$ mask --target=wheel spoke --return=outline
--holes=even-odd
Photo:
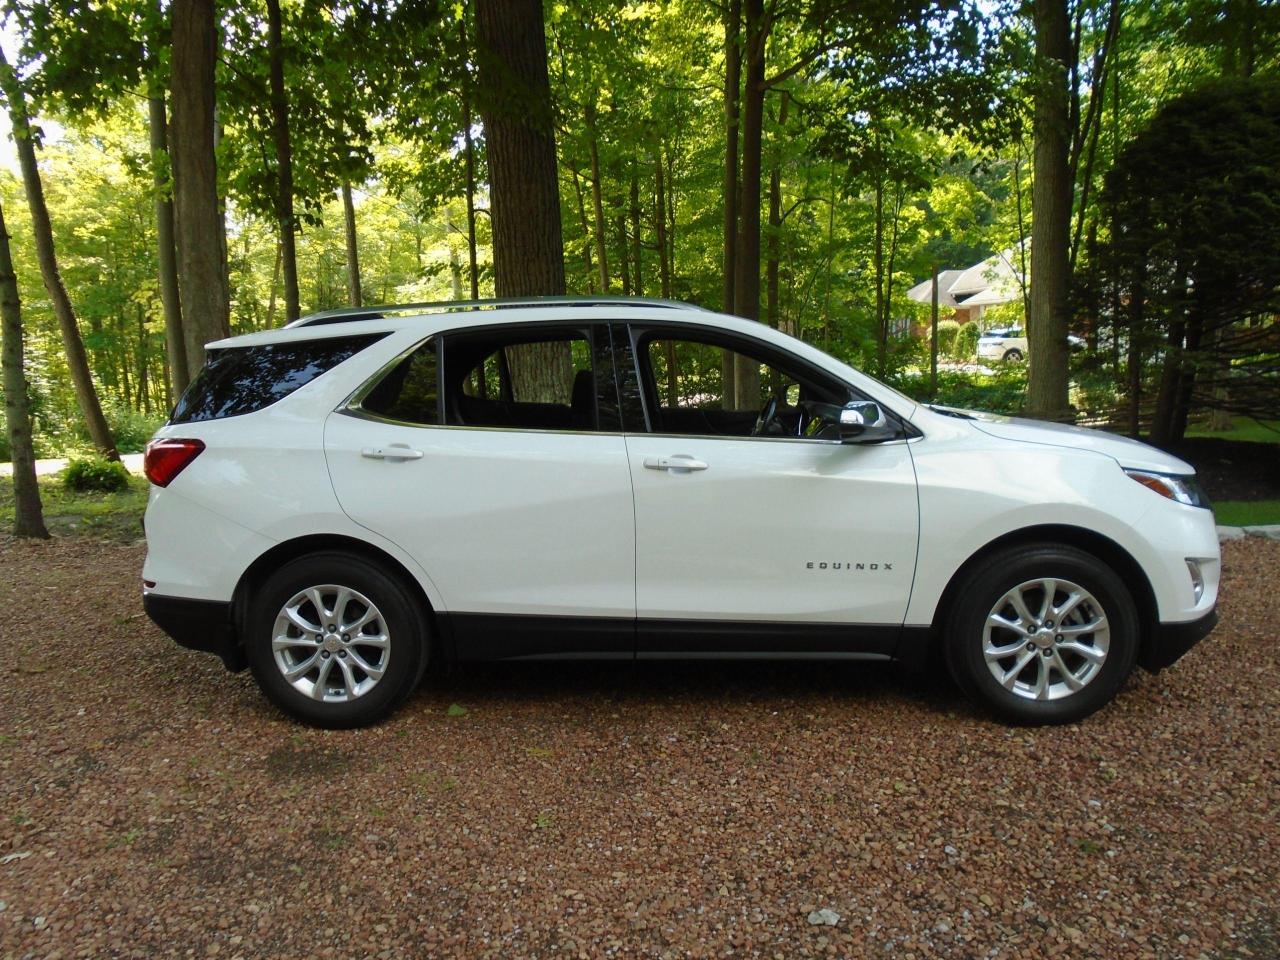
[[[347,658],[339,658],[336,660],[343,676],[348,696],[354,696],[357,684],[350,664],[347,662]]]
[[[369,663],[353,649],[349,649],[348,652],[350,657],[354,664],[373,680],[380,679],[384,671],[381,666],[375,666]]]
[[[1022,623],[1009,620],[996,613],[993,613],[988,617],[987,624],[992,627],[1008,630],[1013,632],[1024,638],[1029,637],[1029,631]]]
[[[334,602],[332,612],[333,622],[335,626],[341,627],[344,620],[348,603],[352,596],[352,592],[346,587],[339,589]]]
[[[1020,652],[1025,652],[1026,644],[1021,641],[1002,646],[998,646],[991,644],[985,646],[983,652],[985,657],[989,662],[1003,660]]]
[[[1036,618],[1031,614],[1023,596],[1021,588],[1015,588],[1003,597],[995,612],[1003,607],[1003,603],[1007,601],[1013,605],[1023,626],[1028,629],[1036,622]]]
[[[366,646],[381,649],[385,649],[388,645],[389,639],[385,634],[371,635],[364,635],[362,634],[352,639],[352,646]]]
[[[1031,660],[1036,657],[1036,652],[1034,651],[1025,651],[1024,653],[1010,670],[1004,673],[1000,679],[1001,685],[1008,689],[1012,688],[1018,676]]]
[[[1053,600],[1057,590],[1057,581],[1050,579],[1044,579],[1040,585],[1043,591],[1043,596],[1038,621],[1043,622],[1053,610]]]
[[[1055,651],[1052,660],[1052,665],[1056,670],[1070,689],[1074,691],[1081,689],[1085,684],[1070,670],[1069,670],[1057,651]]]
[[[1079,591],[1072,591],[1063,605],[1053,611],[1055,618],[1059,624],[1063,623],[1081,602],[1084,598],[1083,592]]]
[[[323,700],[326,692],[326,686],[329,675],[332,669],[333,659],[322,659],[320,663],[319,673],[314,685],[312,693],[313,698],[319,700]]]
[[[1059,644],[1057,648],[1059,652],[1069,652],[1074,653],[1095,664],[1100,664],[1105,660],[1106,652],[1100,648],[1077,642]]]
[[[377,619],[379,615],[375,608],[369,608],[355,620],[351,622],[342,624],[342,628],[343,632],[352,633],[356,633],[369,623]]]
[[[1035,700],[1047,700],[1049,697],[1049,692],[1050,686],[1049,682],[1050,672],[1049,658],[1041,656],[1037,657],[1038,663],[1038,670],[1036,683],[1034,687]]]
[[[286,635],[280,635],[273,638],[272,643],[272,647],[273,651],[302,647],[302,648],[313,649],[319,647],[319,641],[311,636],[295,637],[290,637]]]
[[[1107,622],[1104,617],[1100,617],[1088,623],[1061,627],[1056,628],[1059,635],[1070,637],[1077,637],[1093,633],[1095,633],[1106,626]]]
[[[309,596],[323,625],[329,621],[331,614],[324,603],[323,596],[320,588],[312,588],[309,592]]]
[[[318,633],[323,631],[323,626],[312,623],[302,616],[298,607],[294,606],[284,608],[283,612],[284,616],[296,627],[301,631],[305,633]]]
[[[315,667],[320,660],[318,651],[310,657],[287,670],[283,672],[284,677],[291,683],[299,679]]]

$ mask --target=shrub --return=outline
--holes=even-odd
[[[945,318],[939,320],[937,330],[938,353],[940,357],[949,357],[954,355],[954,346],[957,335],[961,325],[954,319]]]
[[[976,323],[972,322],[959,326],[954,339],[951,355],[956,359],[962,361],[973,361],[977,355],[977,346],[980,334]]]
[[[141,413],[122,403],[109,403],[104,406],[104,413],[118,449],[121,453],[129,453],[140,452],[164,421],[164,414],[153,415]],[[89,438],[85,429],[81,427],[79,431],[83,441],[88,442]]]
[[[127,488],[129,483],[129,473],[122,463],[98,457],[80,457],[72,460],[61,475],[65,489],[76,491],[116,492]]]

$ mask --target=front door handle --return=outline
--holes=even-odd
[[[396,461],[422,459],[424,455],[422,451],[409,448],[407,444],[396,443],[381,447],[366,447],[361,450],[361,456],[365,458]]]
[[[648,469],[675,471],[699,471],[708,469],[708,463],[693,458],[687,455],[673,455],[664,457],[646,458],[643,462],[644,467]]]

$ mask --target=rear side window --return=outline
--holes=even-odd
[[[382,338],[384,333],[301,342],[221,349],[209,352],[206,364],[179,400],[170,419],[173,424],[213,420],[251,413],[273,404]]]

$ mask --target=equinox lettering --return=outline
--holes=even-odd
[[[851,562],[847,561],[836,562],[807,561],[806,569],[828,570],[879,571],[893,571],[893,564],[888,562],[872,563]]]

